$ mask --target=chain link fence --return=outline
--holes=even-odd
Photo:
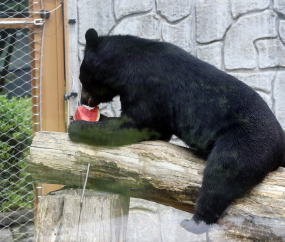
[[[27,165],[27,157],[29,153],[29,147],[31,143],[33,131],[40,131],[40,107],[41,57],[42,39],[43,27],[40,32],[33,27],[33,25],[28,25],[23,22],[23,18],[33,19],[35,4],[40,5],[40,2],[35,2],[31,0],[2,0],[0,3],[0,242],[13,241],[33,241],[34,200],[33,183],[31,178],[25,170]]]

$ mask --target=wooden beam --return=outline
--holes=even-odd
[[[63,2],[64,12],[64,17],[63,21],[64,27],[64,51],[65,59],[64,57],[65,71],[65,80],[66,92],[70,93],[71,92],[71,88],[70,81],[71,81],[70,76],[70,60],[69,47],[70,49],[69,42],[69,32],[68,13],[68,0],[64,0]],[[66,125],[68,126],[70,121],[70,115],[67,115],[66,121]],[[66,108],[67,110],[67,114],[69,114],[71,110],[69,104]]]
[[[63,35],[63,22],[62,9],[60,8],[51,14],[49,19],[45,20],[45,30],[43,54],[42,73],[42,92],[41,96],[42,104],[41,103],[42,111],[42,130],[47,131],[65,132],[65,118],[64,95],[64,66]],[[61,0],[44,0],[44,6],[45,10],[53,10],[61,4]]]
[[[87,187],[91,189],[123,194],[127,196],[141,198],[167,205],[189,212],[193,212],[199,189],[201,187],[203,170],[206,163],[191,153],[188,149],[160,141],[152,141],[116,148],[109,148],[95,147],[71,142],[67,134],[61,133],[40,132],[35,135],[30,152],[29,171],[37,182],[58,183],[73,186],[80,186],[82,166],[86,171],[87,163],[91,164]],[[285,237],[285,168],[279,168],[278,170],[269,174],[262,184],[258,185],[248,194],[244,198],[237,200],[228,208],[219,221],[219,226],[224,228],[224,238],[230,239],[234,238],[245,239],[269,240],[278,241]]]
[[[41,100],[42,130],[47,131],[65,132],[65,117],[64,94],[64,65],[63,22],[62,8],[60,8],[51,13],[49,19],[45,19],[45,29],[43,50],[42,77]],[[53,10],[61,4],[61,0],[43,0],[44,10]],[[63,187],[62,185],[58,185],[44,184],[43,188],[45,195],[51,191],[57,190]]]

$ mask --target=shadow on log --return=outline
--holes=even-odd
[[[203,170],[206,162],[193,155],[188,149],[170,144],[162,141],[150,141],[117,148],[95,147],[71,142],[66,133],[38,132],[34,137],[30,152],[29,171],[37,183],[50,183],[67,185],[75,187],[82,186],[82,170],[86,171],[89,162],[91,165],[87,185],[87,189],[123,194],[127,196],[146,199],[192,213],[202,181]],[[238,240],[249,241],[260,240],[285,241],[285,168],[279,168],[278,170],[269,174],[264,181],[243,198],[235,201],[226,211],[218,222],[219,226],[224,231],[222,237],[226,240]]]

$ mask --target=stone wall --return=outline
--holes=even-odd
[[[84,36],[87,29],[92,27],[96,29],[100,35],[130,34],[154,40],[170,42],[179,46],[195,56],[238,78],[256,90],[269,106],[285,130],[285,4],[285,0],[143,0],[69,0],[69,19],[76,19],[76,24],[70,25],[70,42],[71,80],[72,91],[80,91],[80,86],[78,78],[79,72],[79,67],[83,57],[85,41]],[[130,211],[130,221],[133,221],[137,229],[128,236],[140,236],[144,237],[146,235],[137,235],[138,231],[143,231],[144,226],[139,227],[136,220],[139,213],[142,220],[152,214],[150,221],[156,224],[161,213],[151,210],[151,203],[147,209],[134,209]],[[112,104],[100,104],[101,113],[110,116],[120,116],[120,104],[118,96]],[[71,100],[72,115],[77,107],[77,100]],[[172,142],[177,144],[184,145],[175,137]],[[173,210],[171,216],[176,216],[177,211]],[[171,224],[174,226],[179,224],[176,220]],[[159,241],[179,241],[175,240],[156,240]]]
[[[127,237],[126,242],[162,242],[197,241],[206,241],[206,235],[204,234],[196,235],[188,232],[180,226],[179,227],[180,222],[186,218],[190,218],[189,214],[185,212],[170,207],[140,199],[131,198],[130,203],[130,207],[128,221],[127,233]],[[215,239],[217,234],[223,233],[223,231],[220,230],[216,231],[212,231],[208,234],[211,239]]]

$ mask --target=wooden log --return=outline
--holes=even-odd
[[[52,192],[51,195],[45,196],[41,198],[38,208],[35,226],[35,241],[38,242],[54,241],[61,242],[81,242],[95,241],[106,242],[122,242],[126,241],[127,223],[130,199],[121,195],[113,194],[109,193],[95,192],[91,190],[85,190],[85,195],[81,209],[80,202],[82,190],[80,189],[69,189],[67,190],[61,190],[56,192]]]
[[[39,132],[34,138],[30,151],[29,170],[36,182],[44,182],[76,186],[81,175],[82,166],[87,170],[87,164],[91,163],[87,187],[90,189],[99,190],[123,194],[127,196],[141,198],[156,202],[189,212],[193,211],[198,192],[201,186],[203,170],[205,166],[205,162],[194,155],[188,149],[160,141],[150,141],[117,148],[95,147],[71,142],[67,134],[61,133]],[[227,209],[218,223],[224,231],[221,236],[227,240],[242,240],[246,241],[263,240],[284,241],[285,235],[285,168],[279,168],[278,170],[269,174],[264,181],[243,198],[237,200]]]

